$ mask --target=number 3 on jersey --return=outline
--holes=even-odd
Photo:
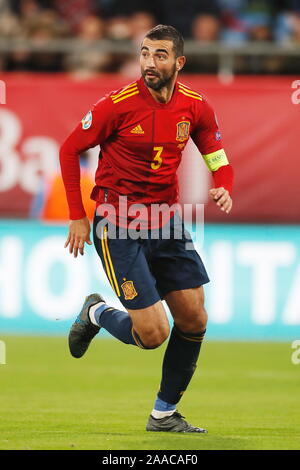
[[[163,147],[155,147],[152,149],[156,152],[152,162],[151,164],[151,168],[154,170],[158,170],[161,167],[163,160],[161,156],[162,150],[163,152]]]

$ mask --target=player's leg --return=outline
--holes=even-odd
[[[165,402],[177,405],[187,388],[195,371],[200,352],[202,342],[206,331],[207,315],[204,305],[204,295],[203,286],[195,288],[173,291],[166,295],[165,299],[169,307],[174,320],[174,324],[165,354],[164,358],[161,385],[158,397]]]
[[[163,427],[167,427],[167,430],[190,432],[207,432],[204,429],[192,426],[185,422],[176,411],[176,407],[187,388],[195,371],[200,352],[201,346],[205,333],[207,319],[207,315],[204,305],[204,300],[203,287],[201,286],[196,288],[174,291],[167,294],[165,298],[174,319],[174,324],[164,356],[162,371],[162,377],[159,391],[146,428],[151,431],[162,430]]]
[[[164,242],[156,252],[154,261],[152,261],[154,272],[160,292],[167,303],[174,319],[174,324],[165,353],[163,362],[161,386],[147,425],[147,430],[156,431],[167,429],[166,430],[189,432],[205,432],[205,430],[191,426],[184,422],[176,412],[176,406],[189,384],[195,370],[205,332],[207,320],[207,314],[204,307],[204,295],[202,285],[209,281],[207,274],[201,259],[189,241],[189,250],[186,249],[186,239],[184,235],[180,240],[171,239],[168,243]]]
[[[101,226],[101,232],[99,237],[94,225],[94,244],[112,288],[126,310],[117,309],[107,305],[102,297],[95,293],[87,297],[80,313],[72,327],[69,336],[69,343],[71,354],[75,357],[81,357],[87,349],[90,342],[102,327],[119,340],[127,344],[136,345],[145,349],[151,349],[159,346],[169,336],[169,326],[166,314],[155,286],[155,280],[149,269],[145,255],[142,241],[130,239],[109,238],[105,226]]]
[[[168,337],[170,332],[170,328],[167,316],[163,305],[161,301],[160,301],[150,307],[138,310],[133,310],[127,309],[132,322],[133,332],[137,334],[145,349],[154,349],[160,346]]]
[[[180,330],[195,333],[205,330],[206,328],[208,317],[204,303],[204,290],[203,285],[195,288],[172,291],[165,295],[165,299],[171,312],[175,324]]]
[[[155,280],[150,270],[145,254],[147,247],[148,240],[130,238],[128,231],[117,228],[114,236],[109,236],[110,230],[113,234],[113,225],[107,224],[103,225],[104,220],[96,217],[94,223],[94,244],[100,258],[109,281],[115,293],[126,310],[119,310],[103,305],[95,312],[94,317],[97,323],[118,339],[126,343],[136,345],[146,349],[159,346],[169,335],[169,326],[166,314],[155,284]]]
[[[95,335],[103,328],[107,330],[110,334],[124,343],[133,345],[145,349],[154,349],[161,345],[169,335],[170,330],[168,320],[163,306],[160,300],[153,305],[139,310],[121,310],[108,306],[99,294],[92,294],[86,298],[82,309],[74,324],[72,326],[69,335],[69,348],[73,357],[79,358],[83,356]]]
[[[168,337],[170,331],[169,324],[165,310],[161,301],[159,301],[148,307],[134,310],[130,309],[124,310],[119,310],[102,303],[97,304],[90,309],[89,315],[93,324],[104,328],[112,335],[116,338],[125,343],[135,345],[143,349],[154,349],[161,345]]]

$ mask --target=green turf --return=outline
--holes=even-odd
[[[192,424],[209,429],[208,435],[187,435],[145,432],[145,425],[158,388],[164,346],[156,350],[146,351],[111,340],[101,338],[95,339],[84,359],[74,359],[69,355],[65,338],[1,336],[6,343],[7,365],[0,365],[0,449],[132,449],[194,450],[203,449],[300,449],[299,387],[300,383],[300,365],[291,364],[291,345],[287,343],[239,343],[205,342],[194,378],[178,409]]]

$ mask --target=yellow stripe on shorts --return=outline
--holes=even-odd
[[[107,231],[107,227],[105,226],[102,233],[101,240],[102,250],[104,258],[105,266],[107,274],[108,277],[111,285],[117,296],[120,297],[120,292],[112,262],[108,246]]]

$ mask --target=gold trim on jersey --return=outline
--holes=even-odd
[[[117,99],[113,99],[113,103],[115,104],[121,101],[134,95],[139,94],[139,90],[135,91],[134,92],[123,96]]]
[[[105,265],[106,270],[111,286],[115,292],[118,297],[120,297],[120,292],[113,265],[108,246],[107,232],[107,228],[106,225],[103,229],[101,236],[101,241],[102,249]]]
[[[122,89],[113,95],[110,96],[118,96],[122,93],[126,93],[124,92],[128,90],[131,88],[133,88],[137,86],[137,82],[133,82],[135,83],[130,83],[130,85],[126,85],[125,87],[121,88]]]
[[[124,99],[139,93],[139,91],[136,83],[133,84],[128,86],[120,92],[118,94],[112,95],[111,96],[112,101],[115,103],[116,103]]]
[[[129,85],[124,88],[118,93],[111,95],[112,100],[113,99],[118,97],[130,91],[133,91],[133,89],[137,89],[137,83],[132,83],[134,84]]]
[[[190,88],[179,82],[178,81],[179,87],[179,88],[185,91],[186,92],[196,96],[202,98],[202,97],[199,93],[192,90]]]
[[[182,88],[179,88],[178,91],[186,96],[187,96],[194,99],[203,101],[202,97],[200,95],[196,96],[190,93],[185,92],[188,91]]]

